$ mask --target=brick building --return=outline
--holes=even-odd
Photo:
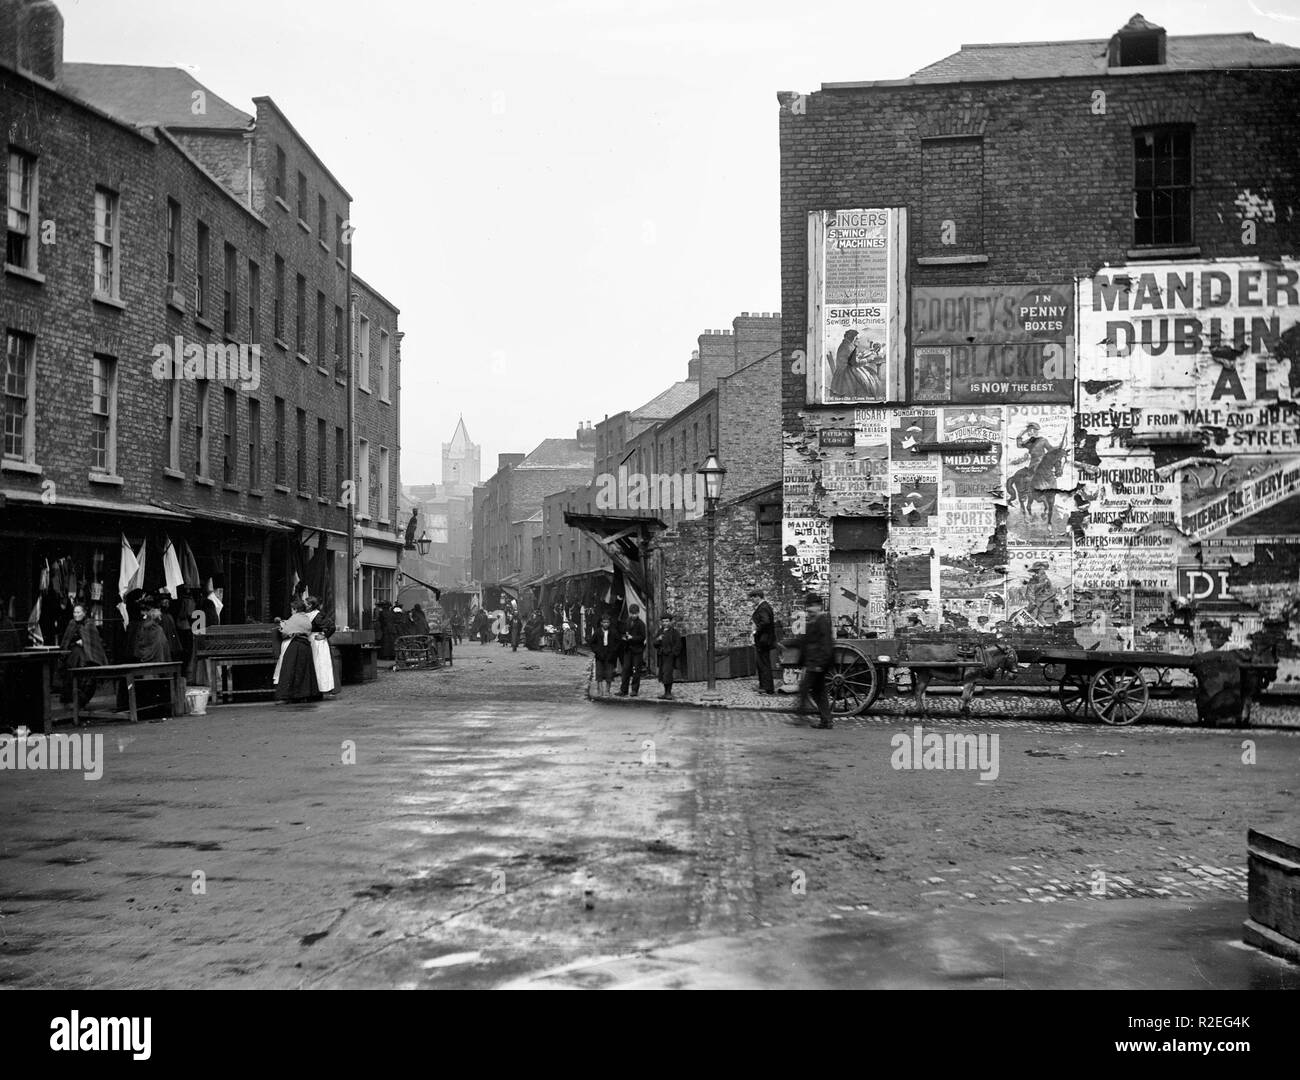
[[[1285,636],[1298,643],[1294,582],[1300,553],[1295,427],[1297,264],[1300,192],[1300,50],[1239,33],[1178,38],[1137,17],[1106,40],[968,46],[901,81],[825,85],[817,93],[779,93],[783,323],[784,539],[788,566],[798,583],[829,594],[832,616],[846,636],[1003,629],[1039,641],[1190,652],[1227,637],[1240,646]]]
[[[398,487],[400,348],[397,307],[348,269],[350,196],[268,97],[255,99],[256,115],[237,110],[178,69],[62,63],[62,20],[53,4],[2,2],[0,13],[0,120],[7,135],[8,232],[0,315],[6,335],[5,442],[0,468],[2,500],[0,590],[20,616],[33,605],[44,563],[67,559],[84,593],[101,582],[103,611],[111,623],[122,538],[149,549],[146,586],[160,585],[163,540],[189,544],[201,579],[224,578],[229,621],[263,621],[284,611],[300,560],[323,542],[340,625],[347,619],[347,506],[356,503],[363,608],[390,590],[400,544],[394,533]],[[356,477],[351,481],[345,433],[348,282],[354,299],[353,353],[356,358]]]
[[[544,500],[548,494],[589,481],[595,454],[595,433],[590,422],[578,428],[573,439],[545,439],[529,454],[499,454],[497,471],[482,485],[474,489],[472,543],[472,572],[487,604],[497,603],[500,592],[517,597],[524,583],[533,578],[533,538],[542,534]]]

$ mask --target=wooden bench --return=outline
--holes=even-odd
[[[280,653],[281,640],[275,624],[239,624],[224,626],[209,626],[203,634],[195,636],[196,657],[202,666],[210,689],[212,706],[245,696],[267,697],[275,690],[271,681]],[[233,669],[239,667],[259,667],[264,669],[263,685],[238,690],[234,688]]]
[[[138,722],[135,688],[136,681],[153,681],[165,679],[171,683],[172,711],[174,716],[184,714],[182,664],[178,661],[168,662],[95,665],[67,669],[67,675],[72,679],[73,723],[79,727],[85,719],[118,719],[117,713],[83,711],[79,705],[78,680],[89,678],[94,680],[123,678],[126,682],[129,717],[132,723]]]

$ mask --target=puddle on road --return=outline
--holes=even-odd
[[[422,961],[421,965],[422,969],[432,969],[474,963],[479,963],[483,960],[481,951],[462,952],[447,954]]]

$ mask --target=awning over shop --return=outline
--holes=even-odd
[[[232,511],[196,507],[185,504],[171,503],[163,503],[155,501],[155,505],[189,518],[261,530],[285,533],[292,531],[289,527],[272,518],[261,518]]]
[[[17,489],[0,489],[0,508],[9,503],[30,507],[34,506],[55,511],[68,510],[152,518],[162,520],[189,520],[192,515],[187,512],[178,512],[149,504],[77,497],[60,496],[49,502],[42,498],[42,493]]]

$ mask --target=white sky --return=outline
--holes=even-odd
[[[822,82],[900,78],[970,42],[1107,38],[1137,10],[1173,34],[1252,31],[1268,40],[1300,45],[1300,0],[974,4],[966,0],[913,0],[885,5],[846,0],[518,0],[490,3],[389,0],[225,0],[206,6],[166,0],[60,0],[68,61],[191,66],[196,79],[250,113],[252,96],[272,96],[354,197],[355,268],[402,310],[402,483],[440,480],[441,448],[462,412],[489,476],[500,452],[527,452],[545,437],[571,436],[578,423],[640,405],[684,373],[699,331],[727,327],[739,311],[779,311],[777,90],[816,90]]]

